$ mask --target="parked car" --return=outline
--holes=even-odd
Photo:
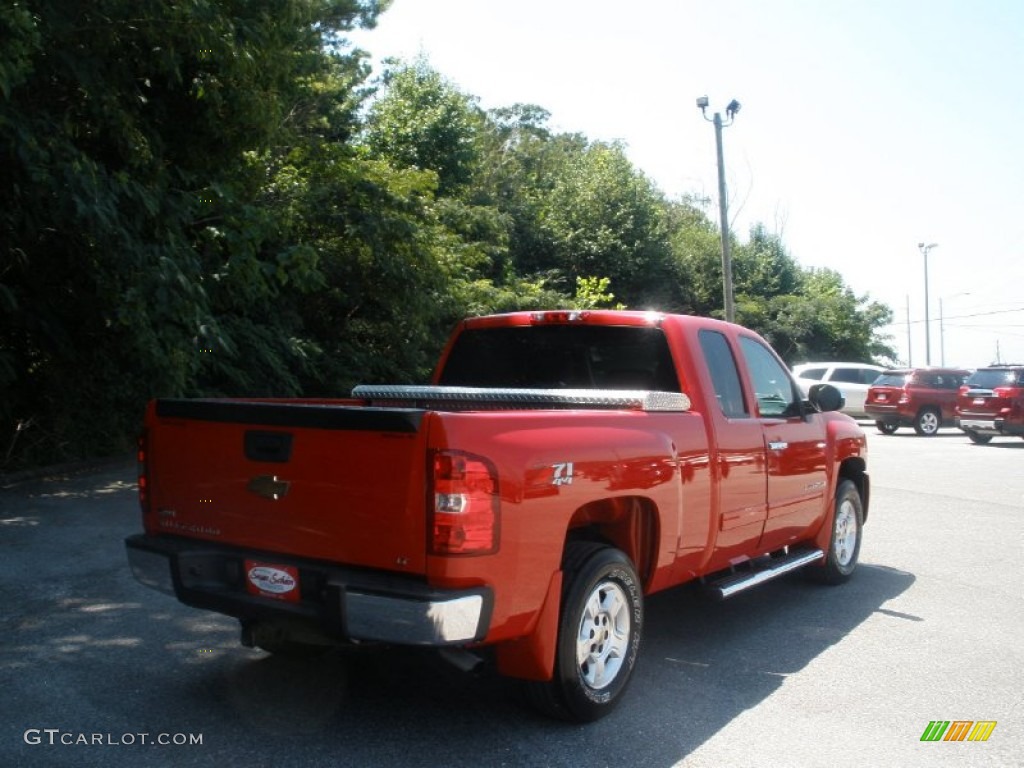
[[[841,411],[857,418],[866,418],[864,406],[868,388],[885,369],[881,366],[862,363],[830,362],[810,362],[793,366],[792,371],[798,384],[806,395],[812,385],[820,383],[829,383],[840,389],[845,399],[845,404]]]
[[[1001,365],[982,368],[974,372],[960,389],[955,412],[956,424],[975,443],[982,444],[990,442],[993,436],[999,435],[1024,437],[1024,365]]]
[[[960,387],[968,377],[969,371],[957,368],[906,368],[886,370],[869,389],[864,407],[868,416],[874,420],[879,431],[884,434],[892,434],[901,426],[912,426],[920,436],[934,436],[941,426],[950,426],[954,424],[954,411]]]

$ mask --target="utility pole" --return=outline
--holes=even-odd
[[[940,344],[940,363],[944,368],[946,364],[945,358],[944,331],[944,322],[943,297],[940,296],[939,301]],[[971,296],[970,292],[961,292],[944,298],[948,299],[946,300],[963,296]]]
[[[926,244],[922,242],[917,245],[924,257],[924,289],[925,311],[925,355],[926,365],[930,365],[930,327],[929,304],[928,256],[929,252],[938,245],[936,243]]]
[[[707,117],[706,112],[709,102],[707,95],[697,98],[696,103],[705,119],[714,124],[716,144],[718,179],[719,211],[721,236],[721,253],[723,280],[723,299],[725,318],[728,322],[734,322],[735,318],[728,216],[722,134],[722,129],[732,124],[741,106],[734,98],[726,107],[727,122],[723,122],[720,112],[715,112],[712,119]]]
[[[910,313],[910,298],[908,293],[906,299],[906,317],[908,350],[907,367],[912,367],[912,339]]]

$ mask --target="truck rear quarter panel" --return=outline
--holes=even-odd
[[[647,547],[650,551],[632,552],[649,590],[672,577],[681,542],[685,484],[699,482],[699,462],[685,470],[685,458],[707,454],[701,417],[684,413],[564,411],[433,413],[429,437],[431,448],[467,449],[487,445],[488,459],[498,467],[501,503],[501,548],[496,554],[482,557],[429,557],[427,578],[436,586],[464,587],[479,584],[483,578],[502,587],[496,594],[490,641],[523,634],[536,619],[554,573],[559,571],[564,545],[572,527],[595,526],[627,550]],[[635,540],[635,502],[650,512],[644,544]]]

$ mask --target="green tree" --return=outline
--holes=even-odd
[[[717,229],[704,212],[702,207],[705,203],[695,197],[685,197],[681,200],[666,203],[669,239],[674,266],[675,283],[679,297],[673,309],[680,312],[724,318],[720,236]]]
[[[892,321],[892,313],[889,308],[864,296],[858,297],[846,286],[838,273],[827,269],[817,270],[805,270],[801,295],[780,295],[763,302],[752,325],[756,325],[786,360],[792,364],[812,360],[845,360],[855,362],[871,362],[895,358],[895,352],[881,329]]]
[[[216,354],[267,350],[256,334],[245,343],[228,337],[254,327],[242,311],[219,318],[220,294],[257,296],[271,296],[279,287],[281,276],[306,268],[303,257],[282,267],[296,252],[267,248],[267,238],[277,230],[274,214],[252,204],[259,185],[249,155],[263,153],[280,140],[295,106],[309,101],[325,68],[325,48],[355,24],[371,24],[384,4],[370,0],[282,0],[273,4],[204,0],[182,3],[130,0],[38,0],[5,5],[0,14],[0,146],[4,154],[0,179],[0,307],[5,316],[0,331],[0,436],[7,437],[6,463],[52,461],[122,448],[135,427],[147,395],[192,392],[211,339],[222,341]]]
[[[372,104],[367,120],[365,141],[372,153],[391,162],[397,168],[413,168],[432,171],[437,174],[439,195],[446,196],[458,191],[468,183],[477,160],[475,134],[479,125],[480,115],[474,99],[462,93],[432,68],[423,57],[410,64],[392,61],[383,78],[384,94]]]

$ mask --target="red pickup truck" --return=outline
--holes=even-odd
[[[347,642],[434,645],[452,656],[477,659],[488,646],[501,674],[522,680],[529,701],[547,714],[575,721],[593,721],[618,704],[642,647],[645,595],[695,579],[722,598],[798,568],[826,583],[843,583],[856,568],[869,496],[865,435],[854,421],[841,413],[842,395],[828,384],[813,386],[805,400],[784,364],[761,337],[739,326],[705,318],[638,312],[547,310],[468,319],[455,330],[429,386],[359,386],[347,400],[159,399],[149,403],[139,451],[139,489],[144,532],[126,539],[128,558],[137,580],[194,606],[239,618],[243,644],[283,653]]]

